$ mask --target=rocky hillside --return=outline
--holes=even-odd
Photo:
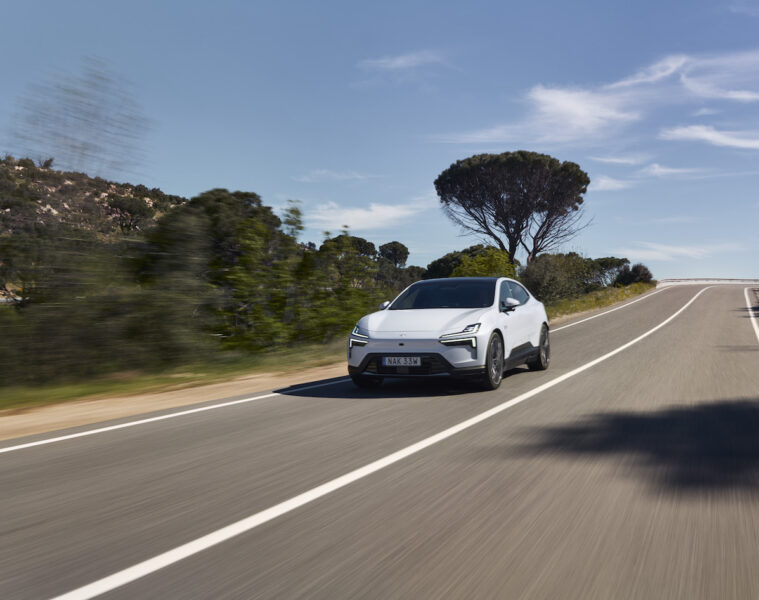
[[[173,207],[186,202],[186,198],[165,194],[158,188],[149,189],[144,186],[111,182],[98,177],[92,178],[83,173],[56,171],[47,163],[43,166],[36,166],[31,159],[18,159],[8,156],[0,161],[0,235],[34,230],[41,225],[63,225],[88,230],[103,236],[140,231],[152,225],[158,217]]]

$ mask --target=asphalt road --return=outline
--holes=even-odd
[[[497,392],[481,392],[451,383],[390,382],[377,391],[359,391],[343,379],[316,388],[280,390],[279,395],[35,446],[19,445],[97,429],[92,426],[0,443],[0,599],[49,598],[71,592],[70,598],[428,598],[758,598],[759,589],[759,343],[742,286],[678,286],[661,290],[631,306],[552,332],[552,366],[547,372],[512,371]],[[758,295],[749,289],[749,298],[759,318]]]

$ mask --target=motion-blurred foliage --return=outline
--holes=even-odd
[[[303,227],[300,209],[294,202],[279,217],[254,193],[213,189],[189,200],[137,185],[119,184],[79,173],[54,171],[49,160],[38,166],[32,160],[6,157],[0,166],[0,385],[83,378],[116,372],[148,371],[305,344],[320,344],[346,334],[359,318],[418,279],[454,276],[514,276],[515,271],[539,299],[550,303],[630,280],[645,281],[652,275],[645,267],[617,258],[588,259],[574,253],[541,255],[525,268],[510,263],[506,252],[482,244],[449,253],[423,267],[405,266],[409,248],[397,241],[376,245],[345,230],[335,236],[327,235],[320,247],[296,239]]]
[[[359,317],[422,275],[421,267],[404,268],[377,254],[374,245],[345,231],[319,246],[299,243],[295,237],[302,228],[300,209],[292,204],[281,219],[254,193],[214,189],[188,200],[138,186],[123,185],[35,166],[32,161],[7,158],[0,162],[0,308],[0,385],[92,376],[116,371],[151,370],[236,352],[257,352],[307,342],[321,343],[346,333]],[[408,249],[395,241],[392,256],[398,263]]]

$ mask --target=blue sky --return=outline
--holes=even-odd
[[[648,264],[657,278],[696,276],[758,277],[759,155],[759,0],[612,3],[606,2],[223,2],[7,2],[0,23],[0,82],[0,151],[15,153],[6,134],[27,86],[80,71],[83,56],[102,58],[113,71],[131,82],[131,90],[153,124],[147,140],[147,158],[139,173],[122,178],[188,197],[214,187],[256,191],[267,204],[282,208],[290,198],[301,201],[307,221],[303,239],[319,242],[325,229],[336,233],[342,225],[378,244],[397,239],[411,248],[410,264],[424,265],[445,253],[479,241],[462,234],[441,212],[432,183],[453,161],[478,153],[528,149],[576,162],[592,177],[584,206],[593,223],[565,248],[590,256],[621,255]]]

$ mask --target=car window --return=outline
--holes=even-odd
[[[445,280],[433,280],[420,282],[413,285],[397,298],[389,308],[389,310],[399,310],[445,308],[484,308],[493,304],[495,292],[495,281],[486,279],[462,279],[452,278]]]
[[[530,297],[528,292],[521,285],[513,281],[509,283],[511,289],[512,297],[519,301],[520,304],[524,304],[528,301]]]
[[[502,303],[507,299],[505,298],[513,297],[508,281],[505,280],[500,283],[499,304],[499,308]]]

